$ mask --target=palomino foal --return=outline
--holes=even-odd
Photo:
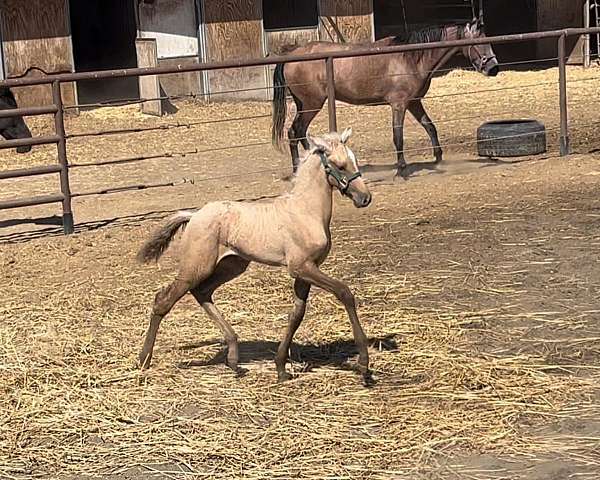
[[[284,338],[279,346],[275,359],[279,381],[289,380],[291,376],[285,368],[292,339],[303,318],[311,285],[317,286],[334,294],[347,310],[359,354],[358,364],[365,386],[374,383],[370,372],[366,337],[359,322],[354,297],[347,285],[323,273],[319,268],[329,253],[331,246],[330,227],[334,188],[351,199],[357,208],[367,207],[371,201],[371,195],[362,178],[354,154],[347,145],[352,129],[347,129],[341,134],[333,133],[320,137],[309,138],[310,150],[300,167],[291,192],[271,200],[258,202],[211,202],[195,213],[179,212],[152,235],[139,252],[138,259],[146,263],[158,260],[179,230],[187,225],[182,237],[179,272],[176,278],[156,295],[149,326],[139,359],[142,367],[149,368],[156,336],[161,320],[184,294],[190,292],[220,329],[228,346],[227,365],[238,374],[245,373],[238,365],[239,359],[237,337],[231,326],[223,317],[213,303],[212,296],[217,288],[243,273],[252,261],[273,266],[285,266],[294,281],[295,302]]]

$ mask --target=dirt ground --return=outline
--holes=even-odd
[[[599,71],[569,68],[570,118],[574,156],[557,158],[557,71],[506,72],[493,80],[458,71],[435,80],[426,105],[438,127],[447,158],[437,170],[423,167],[407,181],[391,181],[392,150],[389,111],[381,107],[339,107],[339,125],[354,128],[353,144],[372,188],[375,203],[363,211],[336,195],[332,253],[324,269],[349,284],[357,296],[379,384],[365,390],[349,367],[357,359],[344,309],[323,291],[312,292],[308,314],[296,337],[291,368],[298,378],[277,385],[272,356],[284,330],[291,301],[290,281],[285,272],[253,265],[247,275],[218,291],[216,301],[241,338],[242,362],[251,372],[236,379],[223,367],[220,334],[190,298],[184,298],[160,327],[153,368],[141,373],[135,364],[155,291],[175,274],[175,257],[171,252],[156,268],[137,265],[133,258],[143,239],[170,211],[198,207],[215,198],[242,199],[277,194],[288,189],[289,159],[269,146],[269,117],[130,135],[73,139],[68,146],[72,164],[160,152],[214,151],[120,166],[72,169],[72,191],[81,192],[112,186],[189,179],[179,187],[75,199],[76,236],[63,237],[51,216],[61,213],[57,205],[0,212],[0,465],[0,478],[85,478],[95,476],[116,480],[161,478],[536,479],[597,478],[600,459],[600,165],[597,109],[586,106],[598,93]],[[473,142],[477,125],[488,119],[522,117],[540,118],[548,128],[549,154],[537,158],[494,161],[478,160]],[[269,105],[256,103],[209,105],[181,103],[177,114],[159,119],[144,117],[133,107],[86,112],[67,121],[68,132],[268,115]],[[0,199],[53,192],[58,186],[56,175],[1,183]],[[0,168],[17,168],[53,162],[53,149],[42,147],[28,155],[2,154]],[[406,130],[409,162],[429,160],[425,133],[413,121]],[[36,134],[48,132],[48,118],[31,123]],[[458,96],[470,90],[502,89],[509,86],[522,88]],[[312,131],[324,131],[327,119],[323,114]],[[225,150],[213,149],[246,144],[265,144]]]

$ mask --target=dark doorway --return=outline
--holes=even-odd
[[[373,0],[375,31],[377,39],[392,35],[403,35],[407,32],[430,26],[457,23],[465,23],[473,18],[473,13],[479,13],[480,0],[468,0],[464,1],[450,0]],[[481,0],[483,5],[486,34],[490,36],[536,31],[537,25],[537,0],[531,0]],[[536,42],[524,42],[519,44],[497,45],[493,47],[501,62],[517,62],[536,58]]]
[[[506,0],[483,0],[486,35],[494,36],[518,33],[535,32],[537,28],[537,0],[523,0],[507,2]],[[500,62],[520,62],[537,59],[536,41],[529,41],[510,44],[498,44],[493,47]],[[511,68],[510,65],[504,68]]]
[[[79,72],[137,67],[135,40],[137,32],[134,0],[70,0],[70,10],[75,70]],[[139,98],[138,78],[132,78],[78,81],[77,85],[79,104],[89,103],[104,102],[109,100]]]

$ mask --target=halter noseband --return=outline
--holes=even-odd
[[[338,185],[338,189],[342,194],[346,194],[351,183],[358,178],[360,178],[362,175],[360,171],[355,172],[349,176],[344,173],[337,167],[330,162],[324,152],[320,151],[319,152],[321,163],[328,177],[333,177],[336,181]]]

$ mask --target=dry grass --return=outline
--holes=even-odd
[[[285,273],[257,267],[218,293],[217,303],[242,337],[242,360],[251,372],[237,380],[219,362],[220,334],[187,296],[162,324],[152,370],[141,372],[134,366],[154,291],[174,274],[173,256],[155,269],[133,264],[134,252],[155,222],[127,223],[66,238],[50,238],[0,246],[0,444],[0,478],[80,478],[85,475],[129,472],[125,478],[147,478],[130,470],[139,465],[147,475],[159,469],[163,478],[237,478],[260,479],[307,478],[442,478],[491,478],[490,464],[466,465],[460,459],[486,454],[531,462],[560,458],[577,465],[579,475],[599,467],[600,355],[597,299],[600,295],[597,175],[594,159],[578,158],[567,164],[545,162],[452,178],[375,187],[375,205],[363,213],[338,204],[333,252],[326,265],[329,272],[349,282],[359,299],[359,312],[372,342],[371,354],[379,382],[374,389],[361,388],[359,378],[347,366],[355,361],[351,330],[342,307],[324,292],[313,292],[306,320],[298,333],[291,367],[299,378],[278,386],[271,357],[285,327],[291,292]],[[167,141],[155,136],[151,145],[117,142],[105,151],[92,141],[71,148],[76,158],[161,146]],[[89,112],[78,119],[77,127],[109,127],[123,118]],[[201,202],[208,193],[198,188],[166,204]],[[381,110],[371,108],[358,129],[382,123]],[[389,150],[387,133],[373,135],[375,153]],[[549,97],[526,97],[534,112],[546,110]],[[549,73],[514,74],[515,82],[538,81]],[[456,101],[465,106],[469,101],[456,97],[432,108],[446,109]],[[233,127],[218,132],[229,141],[240,133]],[[172,136],[167,142],[193,142],[194,136]],[[271,163],[257,155],[248,169]],[[179,119],[191,118],[197,110],[184,108]],[[263,180],[254,190],[279,189]],[[130,123],[148,123],[131,111]],[[232,106],[223,106],[219,113],[234,114]],[[223,140],[213,132],[206,144]],[[93,207],[81,204],[81,215]],[[520,478],[508,470],[504,478]],[[148,176],[164,174],[149,168]],[[447,89],[464,88],[459,81]],[[191,360],[204,366],[188,367]],[[443,93],[442,84],[431,92]]]

